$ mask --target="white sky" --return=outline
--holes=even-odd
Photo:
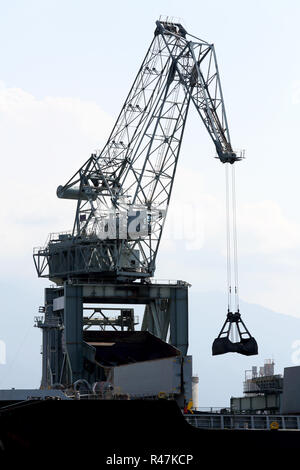
[[[299,131],[300,94],[299,28],[300,3],[296,1],[225,1],[204,2],[188,0],[140,2],[134,0],[109,2],[88,0],[36,0],[18,1],[0,2],[0,91],[1,219],[1,275],[3,305],[10,305],[10,311],[1,311],[0,324],[9,348],[12,337],[9,332],[13,325],[31,323],[38,303],[42,304],[44,282],[36,278],[31,257],[33,246],[44,244],[48,232],[71,229],[75,205],[70,201],[57,200],[55,193],[57,186],[67,181],[94,149],[101,148],[116,117],[152,38],[155,20],[162,14],[181,17],[189,32],[215,44],[233,146],[246,149],[246,160],[237,165],[237,177],[240,292],[243,299],[283,313],[300,317],[300,214],[298,206],[300,192],[299,177],[300,170],[298,137]],[[213,145],[195,113],[191,111],[182,148],[170,211],[179,219],[192,207],[196,209],[198,228],[196,239],[183,242],[170,240],[166,233],[158,259],[157,278],[185,279],[193,284],[194,291],[225,291],[224,167],[215,159]],[[11,292],[17,297],[28,288],[27,308],[23,311],[14,305]],[[39,332],[35,331],[30,347],[34,348],[40,340]],[[189,264],[184,260],[188,251]],[[170,217],[168,224],[174,223],[174,218]]]

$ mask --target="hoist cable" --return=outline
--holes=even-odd
[[[236,211],[236,199],[235,176],[235,169],[233,164],[226,163],[225,166],[226,192],[226,226],[227,248],[227,278],[228,300],[228,311],[232,312],[233,307],[235,312],[239,312],[239,299],[238,276],[238,265],[237,242]],[[238,333],[233,326],[230,332],[231,339],[234,341],[238,335]]]
[[[229,178],[228,163],[225,163],[225,173],[226,195],[226,227],[227,249],[227,283],[228,305],[228,311],[231,311],[231,254],[230,219],[230,203],[229,198],[230,200],[229,183]]]
[[[235,303],[236,311],[239,311],[239,296],[238,275],[238,265],[237,242],[237,236],[236,213],[236,200],[235,177],[235,169],[234,165],[230,165],[232,166],[232,231],[233,241],[234,273],[234,287]]]

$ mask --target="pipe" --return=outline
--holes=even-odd
[[[56,193],[58,198],[64,199],[79,200],[79,199],[84,200],[89,200],[90,197],[92,200],[96,200],[97,196],[95,192],[90,190],[90,188],[88,188],[91,195],[89,196],[86,191],[82,190],[81,191],[79,187],[68,188],[64,188],[64,186],[60,185],[57,189]]]

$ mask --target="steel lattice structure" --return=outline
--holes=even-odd
[[[180,23],[157,21],[154,37],[106,144],[100,153],[92,155],[64,186],[59,186],[57,192],[58,197],[77,200],[77,208],[72,233],[51,237],[45,248],[35,250],[34,259],[38,274],[60,282],[68,278],[81,277],[95,277],[112,278],[123,281],[152,277],[155,270],[155,262],[170,199],[189,107],[193,103],[213,141],[220,161],[224,163],[233,163],[240,159],[232,149],[214,46],[187,33]]]

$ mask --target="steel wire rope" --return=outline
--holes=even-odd
[[[225,163],[225,177],[226,199],[226,238],[227,246],[226,250],[227,254],[227,286],[228,306],[228,312],[232,311],[231,310],[231,251],[230,228],[230,213],[229,190],[229,178],[228,163]]]
[[[235,169],[233,163],[232,168],[232,227],[233,245],[234,267],[234,284],[235,306],[237,313],[239,310],[239,289],[238,268],[237,239],[237,235],[236,212],[236,198],[235,175]]]

